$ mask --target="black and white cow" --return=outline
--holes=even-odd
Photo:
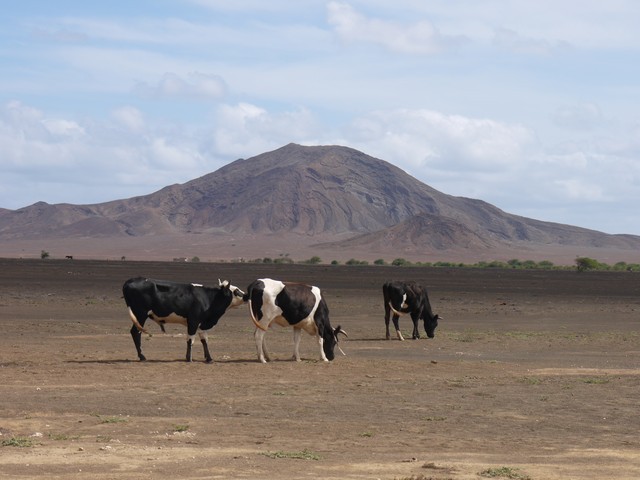
[[[415,282],[393,282],[388,282],[383,285],[383,292],[385,313],[386,339],[390,339],[389,323],[392,312],[393,314],[393,323],[395,327],[397,336],[399,340],[404,340],[399,328],[398,320],[400,315],[409,313],[413,322],[413,329],[412,338],[416,339],[420,338],[418,323],[419,319],[423,319],[425,332],[429,338],[435,337],[435,330],[438,325],[439,316],[433,314],[429,300],[426,288]]]
[[[294,340],[294,360],[300,361],[299,346],[302,330],[316,337],[320,348],[320,356],[323,361],[330,361],[334,359],[334,349],[338,342],[337,335],[341,333],[347,336],[340,326],[333,329],[330,324],[328,307],[319,287],[296,283],[283,282],[267,278],[256,280],[249,285],[244,299],[249,301],[250,315],[256,327],[255,338],[259,362],[265,363],[270,360],[266,347],[265,334],[272,322],[284,327],[293,326]]]
[[[244,292],[226,281],[220,282],[218,287],[207,287],[197,284],[184,284],[138,277],[127,280],[123,286],[123,294],[133,325],[130,330],[140,361],[146,360],[141,349],[141,332],[147,333],[143,326],[149,317],[160,325],[164,332],[164,323],[176,323],[186,326],[188,334],[186,360],[189,363],[192,359],[191,350],[197,332],[204,349],[205,360],[208,364],[213,361],[208,348],[208,330],[215,326],[229,307],[235,307],[243,304]]]

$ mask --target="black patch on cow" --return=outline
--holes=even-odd
[[[263,302],[263,298],[265,286],[264,282],[260,280],[256,280],[248,286],[247,291],[244,296],[243,300],[251,302],[250,306],[253,314],[255,318],[259,321],[263,316],[262,308]]]
[[[309,316],[316,302],[316,298],[309,286],[295,283],[287,283],[282,291],[276,296],[275,303],[283,311],[282,315],[290,325],[294,325],[298,323]]]

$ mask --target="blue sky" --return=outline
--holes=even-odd
[[[15,209],[38,202],[88,204],[147,194],[173,183],[182,183],[213,171],[238,158],[247,158],[293,142],[308,145],[342,144],[390,162],[443,193],[482,199],[510,213],[616,233],[640,233],[640,2],[633,0],[454,0],[304,0],[137,0],[104,2],[25,0],[5,6],[0,21],[0,207]]]

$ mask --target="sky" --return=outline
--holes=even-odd
[[[389,162],[445,194],[482,199],[509,213],[613,233],[640,234],[640,4],[637,0],[278,0],[139,0],[96,2],[81,0],[24,0],[4,5],[0,23],[0,208],[17,209],[37,202],[91,204],[149,194],[165,186],[195,179],[239,158],[249,158],[293,142],[305,145],[344,145]]]

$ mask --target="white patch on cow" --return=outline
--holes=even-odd
[[[203,284],[193,283],[191,283],[192,286],[197,287],[203,287]]]
[[[271,322],[274,322],[279,325],[285,327],[290,326],[282,316],[283,310],[276,305],[276,296],[286,287],[283,282],[271,279],[259,279],[265,284],[262,309],[263,315],[262,319],[258,322],[265,332],[269,327]]]
[[[400,309],[404,309],[408,308],[408,304],[406,303],[407,295],[408,294],[404,293]]]
[[[186,327],[187,325],[187,318],[181,316],[173,313],[165,317],[158,316],[152,311],[148,311],[148,317],[160,324],[165,323],[171,323],[180,324]]]
[[[243,301],[244,293],[242,290],[237,287],[233,285],[229,285],[229,287],[228,287],[232,293],[232,300],[230,305],[229,308],[233,308],[244,304],[244,299]]]
[[[206,341],[208,340],[208,334],[206,330],[204,330],[198,329],[197,334],[198,334],[201,341],[203,340]]]

